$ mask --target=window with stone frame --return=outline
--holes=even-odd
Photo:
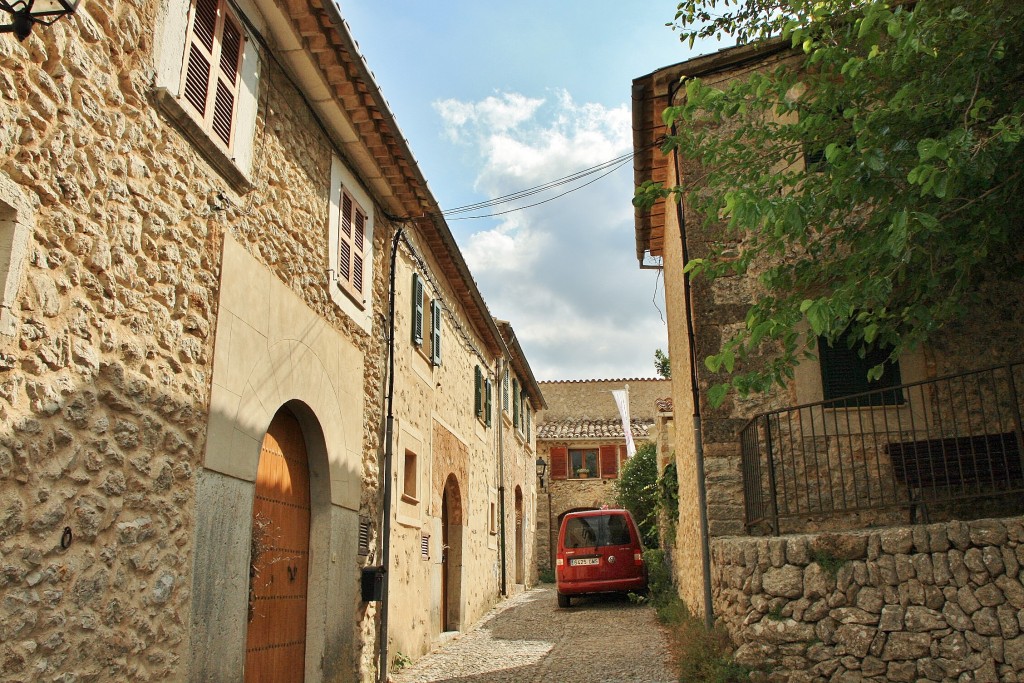
[[[213,139],[228,150],[232,150],[245,36],[242,27],[226,0],[194,0],[191,5],[187,33],[180,96],[186,108]]]

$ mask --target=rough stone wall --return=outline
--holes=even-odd
[[[262,74],[253,192],[237,196],[149,103],[157,3],[96,1],[23,43],[6,36],[0,42],[0,170],[37,203],[36,226],[15,308],[17,335],[0,339],[0,554],[4,568],[0,576],[0,681],[48,680],[60,675],[115,680],[180,679],[186,653],[194,514],[194,474],[203,453],[222,236],[229,231],[314,310],[368,352],[365,392],[366,513],[373,515],[382,380],[381,342],[358,329],[330,303],[325,284],[330,148],[293,89],[270,63]],[[375,235],[375,301],[382,302],[384,238]],[[364,643],[373,644],[372,620],[363,619],[363,606],[351,605]],[[70,546],[61,548],[64,527],[72,529]]]
[[[1024,518],[1009,518],[812,535],[796,535],[774,538],[722,538],[712,541],[713,587],[716,616],[739,647],[735,656],[740,663],[767,671],[755,679],[791,683],[838,681],[937,681],[1012,682],[1024,679]]]
[[[628,383],[630,396],[630,418],[653,418],[656,413],[655,401],[671,395],[671,380],[659,379],[615,379],[610,380],[562,381],[547,381],[539,383],[549,408],[536,415],[538,423],[570,418],[610,419],[619,417],[617,406],[609,391],[622,390]]]

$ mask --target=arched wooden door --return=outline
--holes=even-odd
[[[515,580],[516,584],[525,584],[525,558],[524,525],[523,495],[521,489],[517,486],[515,490]]]
[[[246,644],[245,683],[301,683],[304,679],[310,512],[309,475],[306,448],[300,425],[292,413],[282,408],[274,418],[263,441],[258,469],[253,509],[248,627]]]
[[[441,607],[440,611],[441,621],[440,627],[442,632],[449,630],[448,600],[449,596],[449,566],[450,561],[449,546],[449,508],[448,493],[446,489],[442,495],[441,518],[442,539],[441,560]]]

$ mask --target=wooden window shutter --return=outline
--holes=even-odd
[[[512,381],[513,424],[516,429],[520,428],[519,418],[519,394],[518,381],[514,378]]]
[[[412,328],[411,333],[412,343],[417,346],[421,346],[423,342],[423,319],[424,315],[423,302],[424,287],[421,279],[417,273],[413,273],[412,280]]]
[[[365,243],[366,215],[357,204],[355,211],[353,246],[352,284],[355,291],[361,295],[363,290],[364,250]]]
[[[564,447],[552,447],[549,454],[550,458],[550,468],[551,466],[550,478],[553,480],[557,479],[562,480],[567,479],[568,465],[567,466],[568,454],[568,448]]]
[[[619,458],[619,462],[620,468],[627,461],[628,457],[628,449],[626,445],[618,445]]]
[[[362,303],[366,215],[350,194],[342,188],[338,241],[338,279],[342,287],[359,298],[358,303]]]
[[[487,379],[485,383],[484,411],[485,415],[485,423],[489,428],[492,424],[492,383],[490,379]]]
[[[483,413],[483,399],[482,394],[483,376],[480,366],[475,366],[474,373],[475,380],[474,397],[474,412],[477,417],[482,417]]]
[[[618,474],[618,447],[615,445],[604,445],[599,447],[599,455],[601,474],[601,478],[616,478]]]
[[[244,35],[238,22],[231,14],[225,2],[216,0],[196,0],[187,36],[182,98],[193,107],[203,122],[204,128],[211,132],[230,149],[238,95]]]
[[[530,438],[531,420],[530,410],[528,401],[524,401],[524,405],[523,409],[525,421],[525,435],[527,440],[531,439]]]
[[[440,303],[437,299],[432,299],[431,304],[431,359],[434,366],[441,366],[441,331],[442,311]]]

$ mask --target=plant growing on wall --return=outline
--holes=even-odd
[[[659,504],[657,458],[656,448],[653,443],[647,442],[638,446],[636,453],[622,465],[619,478],[614,485],[616,504],[630,512],[638,526],[645,546],[649,548],[659,548],[658,535],[658,516]]]
[[[714,250],[687,263],[690,274],[706,278],[741,275],[756,277],[762,289],[746,313],[745,325],[705,361],[709,370],[730,376],[708,393],[713,404],[720,404],[730,387],[743,395],[792,380],[796,363],[814,355],[819,337],[831,343],[842,337],[863,354],[872,347],[891,349],[890,360],[938,335],[947,324],[965,319],[994,282],[1018,279],[1022,264],[1024,189],[1024,3],[1014,0],[965,3],[959,0],[688,0],[679,4],[676,19],[683,40],[726,36],[744,44],[780,35],[797,58],[767,72],[753,69],[719,89],[695,78],[684,80],[685,100],[665,110],[663,118],[672,131],[663,147],[684,159],[685,185],[669,188],[649,181],[638,190],[635,204],[648,207],[657,197],[682,197],[720,239]],[[877,380],[884,367],[880,362],[867,372]]]

